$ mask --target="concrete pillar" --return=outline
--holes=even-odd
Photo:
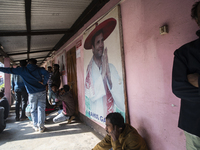
[[[11,79],[10,78],[11,74],[6,74],[5,72],[4,77],[5,85],[4,83],[5,87],[5,95],[8,100],[8,101],[11,106]],[[10,67],[10,58],[4,58],[4,67]]]

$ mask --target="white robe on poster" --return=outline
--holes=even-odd
[[[103,96],[107,95],[106,94],[103,81],[101,74],[102,70],[102,67],[98,68],[98,67],[92,58],[89,65],[88,66],[86,76],[87,79],[88,72],[90,74],[89,81],[86,79],[85,88],[85,98],[86,96],[89,100],[90,106],[90,117],[98,121],[102,122],[102,118],[105,118],[107,114],[106,113],[106,102],[103,101]],[[108,82],[107,84],[112,95],[114,100],[114,108],[118,107],[117,108],[121,111],[123,112],[125,111],[124,94],[123,86],[123,82],[118,73],[116,69],[113,65],[109,63],[110,73],[111,73],[112,89],[110,89]]]

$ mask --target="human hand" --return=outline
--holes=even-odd
[[[12,90],[12,94],[15,94],[14,90]]]
[[[43,85],[44,85],[43,82],[39,81],[38,82]]]
[[[115,124],[114,128],[110,133],[110,135],[113,141],[117,141],[122,130],[122,128],[118,128]]]
[[[52,104],[51,100],[48,99],[49,104],[52,105]]]
[[[63,95],[65,93],[64,89],[60,89],[59,91],[59,95]]]
[[[111,90],[112,88],[112,86],[111,75],[109,66],[107,52],[107,48],[105,48],[104,53],[102,59],[102,78],[104,79],[106,77],[108,81],[110,88]]]
[[[198,82],[199,74],[198,73],[194,73],[192,74],[188,74],[187,77],[189,83],[196,87],[199,87]]]

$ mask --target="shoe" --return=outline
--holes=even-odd
[[[35,132],[39,131],[39,128],[37,126],[33,126],[33,128],[35,131]]]
[[[40,127],[39,130],[40,133],[43,133],[45,129],[45,127]]]
[[[17,117],[14,119],[17,121],[21,120]]]
[[[23,121],[27,119],[27,117],[22,117],[21,116],[20,121]]]
[[[74,118],[75,120],[75,116],[70,116],[69,121],[68,119],[68,123],[69,125]]]

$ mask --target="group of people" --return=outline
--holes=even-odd
[[[45,129],[45,125],[44,127],[45,121],[46,116],[45,114],[46,104],[48,101],[52,106],[52,102],[56,100],[59,105],[62,101],[63,109],[60,114],[53,119],[54,122],[58,122],[68,120],[70,123],[73,118],[75,108],[74,105],[74,101],[70,92],[70,89],[68,85],[64,85],[62,89],[59,89],[60,85],[60,80],[59,65],[54,63],[54,72],[51,71],[52,67],[48,66],[48,71],[41,67],[36,66],[38,60],[34,59],[29,59],[27,64],[26,60],[20,61],[20,66],[16,68],[10,68],[0,67],[0,71],[5,73],[12,74],[12,78],[11,82],[12,88],[12,92],[15,96],[16,104],[16,111],[15,109],[16,115],[16,121],[23,120],[27,118],[25,114],[27,103],[28,102],[30,106],[31,112],[31,119],[33,123],[33,129],[42,133]],[[0,93],[0,99],[1,97],[0,104],[4,102],[4,107],[0,109],[1,112],[3,109],[4,120],[1,124],[0,130],[5,128],[5,120],[8,116],[9,109],[10,107],[8,102],[4,94],[4,89]],[[47,86],[48,88],[48,100],[46,103],[47,96]],[[20,115],[20,104],[22,109],[21,116]],[[5,100],[7,101],[7,105],[5,107]],[[61,115],[62,113],[62,117],[60,117]]]
[[[33,127],[35,131],[43,132],[45,129],[44,125],[45,123],[45,118],[46,96],[46,86],[48,85],[49,96],[54,95],[55,101],[57,103],[62,103],[63,108],[55,118],[53,118],[53,122],[57,123],[68,120],[69,124],[73,118],[74,120],[75,107],[73,98],[70,92],[70,85],[64,85],[63,88],[59,89],[60,83],[56,82],[56,83],[52,80],[55,74],[51,74],[50,68],[47,72],[44,68],[39,67],[35,64],[38,62],[34,59],[30,59],[28,62],[28,65],[22,65],[16,68],[6,68],[0,67],[0,71],[6,73],[13,74],[12,87],[14,92],[16,96],[16,101],[17,99],[16,105],[18,108],[16,108],[16,119],[25,119],[24,109],[27,104],[25,99],[28,95],[28,100],[31,106],[31,116],[33,123]],[[138,134],[137,130],[130,125],[124,123],[124,117],[119,113],[109,113],[106,118],[106,128],[107,134],[105,138],[92,149],[95,150],[101,150],[113,148],[113,149],[117,149],[121,148],[126,149],[132,149],[147,150],[147,146],[143,138]],[[19,106],[21,101],[21,96],[23,102],[22,105],[22,110],[21,117],[19,117]],[[23,95],[23,91],[22,91],[25,86],[27,93]],[[0,91],[0,98],[6,99],[3,94],[2,96]],[[21,85],[23,80],[24,87]]]
[[[20,63],[20,67],[14,68],[6,68],[0,67],[0,71],[6,73],[13,74],[12,87],[16,97],[16,120],[23,119],[25,118],[25,108],[27,104],[27,96],[31,107],[31,116],[33,123],[33,128],[37,131],[42,132],[44,131],[46,99],[46,85],[48,85],[48,101],[51,105],[55,103],[62,103],[63,108],[53,120],[55,123],[67,120],[71,121],[74,117],[75,107],[73,98],[70,92],[70,87],[64,84],[63,88],[59,89],[60,85],[60,78],[59,65],[54,64],[54,72],[52,72],[52,67],[48,66],[48,71],[36,65],[37,61],[34,59],[30,59],[27,66],[22,60]],[[174,52],[174,59],[172,79],[172,89],[174,94],[181,99],[181,105],[179,121],[179,127],[184,130],[186,138],[186,144],[187,150],[194,149],[200,149],[200,121],[199,117],[200,113],[200,106],[199,81],[200,73],[199,69],[200,63],[200,55],[199,51],[200,47],[200,38],[182,46]],[[93,149],[94,150],[122,149],[127,150],[148,150],[147,146],[143,138],[139,134],[135,128],[128,124],[124,123],[124,118],[120,113],[114,112],[109,112],[106,117],[106,128],[107,134],[103,140],[96,145]],[[93,46],[92,42],[85,47],[92,48],[94,54],[93,61],[91,62],[88,70],[87,79],[90,79],[92,66],[94,63],[99,64],[98,68],[101,68],[103,50],[104,52],[103,41],[108,37],[104,37],[104,34],[101,30],[95,37]],[[200,0],[193,5],[191,12],[192,12],[191,16],[197,23],[200,28]],[[110,89],[114,88],[110,78],[110,69],[106,69],[108,73],[100,73],[105,75],[107,80],[106,84],[109,84]],[[5,101],[4,90],[0,90],[0,105],[10,105]],[[4,111],[4,114],[3,118],[6,119],[9,111],[9,107],[0,107],[0,112]],[[20,118],[19,116],[19,106],[22,100],[22,113]],[[5,126],[4,122],[0,121],[0,132]],[[100,50],[96,48],[100,42],[101,43]],[[85,83],[89,90],[89,80]],[[200,29],[196,34],[200,37]],[[2,118],[2,114],[0,114],[0,119]]]

